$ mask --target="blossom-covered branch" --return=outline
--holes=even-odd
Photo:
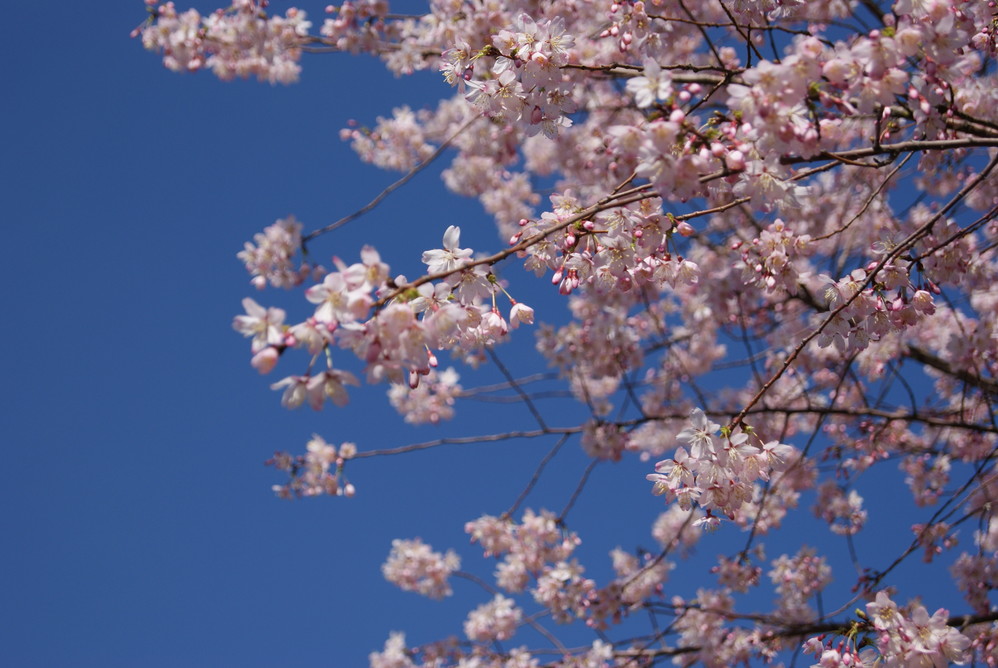
[[[493,667],[775,663],[801,648],[819,666],[998,664],[995,592],[998,587],[998,472],[998,176],[998,20],[992,3],[961,0],[772,0],[430,1],[424,14],[394,14],[386,0],[351,0],[329,8],[317,31],[300,8],[270,13],[266,0],[241,0],[208,15],[149,0],[149,19],[136,33],[169,69],[290,83],[299,78],[303,53],[370,54],[397,75],[439,70],[441,101],[427,109],[397,108],[367,129],[350,126],[340,134],[363,161],[404,175],[360,210],[311,233],[292,216],[264,228],[239,254],[255,286],[302,290],[301,314],[247,300],[233,327],[250,340],[251,365],[262,373],[298,364],[273,385],[286,407],[344,405],[363,383],[388,383],[388,400],[409,424],[443,424],[474,399],[524,408],[526,426],[507,422],[479,437],[444,436],[392,447],[308,440],[305,455],[277,454],[271,463],[289,476],[279,496],[355,495],[359,461],[435,448],[526,439],[546,445],[548,455],[526,466],[519,498],[469,522],[465,530],[497,567],[486,594],[462,625],[465,638],[409,647],[398,633],[370,658],[376,668],[424,665]],[[354,262],[317,263],[319,237],[364,214],[432,163],[450,192],[477,199],[498,230],[494,249],[467,247],[467,222],[441,221],[435,246],[413,251],[426,268],[412,278],[393,273],[380,251],[365,245]],[[579,499],[592,492],[594,467],[632,457],[644,462],[651,489],[669,504],[650,529],[657,547],[610,551],[610,577],[592,576],[576,550],[582,538],[569,527]],[[413,539],[396,539],[383,574],[404,589],[436,598],[451,594],[459,556]],[[529,508],[555,454],[575,441],[588,459],[560,514]],[[694,550],[705,528],[748,533],[742,551],[717,558],[693,597],[670,593],[670,578],[695,568]],[[898,569],[919,554],[966,612],[955,616],[925,600],[902,603]],[[912,531],[881,564],[862,548],[873,517],[895,518],[904,504]],[[551,374],[518,379],[501,344],[529,329]],[[763,545],[805,507],[818,538],[768,559]],[[826,550],[830,540],[842,541],[857,573],[837,590]],[[584,625],[594,635],[585,646],[562,641],[547,623]],[[476,388],[475,367],[492,365],[503,381]],[[527,626],[545,646],[531,647],[519,638]],[[891,505],[874,500],[897,477]],[[639,612],[650,626],[632,633]],[[769,592],[769,607],[751,592]]]

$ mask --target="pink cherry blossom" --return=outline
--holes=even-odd
[[[435,71],[447,97],[423,109],[400,105],[375,121],[353,120],[339,133],[362,162],[404,173],[366,206],[312,232],[290,215],[262,228],[238,255],[255,287],[295,289],[286,311],[246,300],[232,327],[251,340],[250,364],[262,374],[283,368],[273,387],[286,407],[343,405],[364,380],[388,383],[388,400],[408,424],[442,425],[472,401],[522,405],[526,426],[501,413],[474,438],[415,442],[412,449],[524,437],[576,443],[592,464],[559,513],[520,509],[550,479],[535,458],[523,476],[527,488],[514,503],[467,523],[466,532],[494,564],[473,577],[489,594],[464,617],[465,642],[430,642],[410,648],[398,633],[369,658],[372,666],[450,665],[498,667],[780,663],[801,646],[821,666],[998,664],[994,603],[997,549],[994,399],[998,394],[998,293],[996,26],[993,3],[956,0],[897,0],[892,4],[774,0],[685,3],[670,0],[432,1],[422,14],[403,14],[384,0],[352,0],[329,8],[317,32],[300,8],[273,13],[265,0],[240,0],[207,15],[148,0],[149,20],[134,33],[173,70],[287,83],[296,80],[306,51],[374,55],[396,76]],[[365,213],[432,163],[450,193],[477,199],[498,235],[475,249],[461,247],[461,228],[447,220],[440,248],[363,248],[354,263],[333,256],[329,271],[310,260],[339,226]],[[639,549],[606,546],[607,564],[584,560],[573,520],[586,500],[615,496],[598,469],[636,458],[664,509]],[[278,452],[270,463],[290,479],[274,488],[279,496],[353,496],[353,461],[407,452],[407,446],[330,445],[315,436],[301,456]],[[450,593],[458,555],[397,539],[383,573],[403,588],[439,598]],[[726,536],[745,530],[739,553],[722,555],[690,599],[668,590],[703,562],[704,529]],[[502,349],[536,322],[536,372],[519,377]],[[899,597],[921,596],[927,580],[951,587],[954,616]],[[586,625],[600,640],[562,643],[546,623]],[[526,625],[557,650],[504,646]],[[426,271],[411,278],[391,273],[389,253],[408,265],[421,258]],[[870,528],[903,521],[901,545]],[[854,563],[831,570],[843,540]],[[767,563],[762,540],[790,548]],[[898,575],[921,557],[926,578]]]

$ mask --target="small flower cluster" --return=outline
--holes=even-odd
[[[443,420],[450,420],[453,416],[455,399],[463,390],[458,382],[459,376],[454,369],[450,367],[442,372],[432,368],[415,389],[406,384],[393,384],[387,392],[392,405],[409,424],[437,423]]]
[[[683,612],[676,618],[675,629],[679,634],[677,647],[690,649],[683,657],[683,665],[693,665],[695,661],[707,666],[729,666],[749,664],[749,659],[758,649],[758,631],[739,628],[728,624],[730,613],[734,612],[734,600],[729,591],[698,588],[694,599],[689,601],[677,596],[671,599],[672,608]]]
[[[405,634],[400,632],[392,632],[386,641],[382,652],[372,652],[369,656],[369,664],[370,668],[415,668],[416,664],[412,661],[407,653],[405,641]]]
[[[569,295],[581,288],[587,293],[596,293],[604,300],[630,306],[641,294],[634,288],[647,287],[662,291],[676,290],[697,285],[701,269],[695,261],[669,250],[675,246],[673,234],[687,228],[660,214],[658,198],[646,200],[637,205],[621,207],[608,214],[595,216],[590,220],[577,220],[584,209],[574,192],[566,191],[552,196],[553,211],[544,213],[538,220],[520,220],[520,229],[510,240],[511,246],[526,241],[532,242],[526,252],[525,267],[539,275],[548,270],[554,271],[550,280],[562,295]]]
[[[945,550],[951,549],[957,545],[958,541],[956,533],[948,522],[941,521],[930,524],[914,524],[911,529],[916,541],[924,550],[923,562],[930,563]]]
[[[825,276],[820,277],[831,284],[824,290],[829,308],[839,311],[817,339],[820,346],[834,345],[841,350],[856,352],[863,350],[873,341],[879,341],[890,334],[906,329],[936,311],[931,292],[911,284],[907,270],[899,263],[887,262],[874,274],[877,263],[872,261],[865,269],[856,269],[838,281]]]
[[[887,666],[926,666],[961,665],[968,660],[971,640],[956,629],[948,625],[948,611],[940,608],[931,617],[923,606],[916,605],[906,612],[898,608],[885,591],[877,592],[875,600],[866,604],[866,617],[874,629],[876,650],[871,648],[858,652],[851,647],[833,648],[832,644],[825,645],[820,637],[812,638],[804,644],[804,651],[821,657],[817,666],[831,668],[874,665],[877,661]]]
[[[810,234],[796,235],[781,219],[777,219],[749,244],[741,245],[744,278],[746,285],[756,285],[768,291],[779,291],[794,295],[798,292],[801,272],[799,259],[811,255],[814,249],[810,244]]]
[[[152,9],[154,20],[140,31],[145,49],[163,53],[163,65],[174,71],[194,71],[207,66],[221,79],[246,78],[252,76],[271,83],[292,83],[298,80],[301,68],[298,64],[311,22],[307,21],[305,12],[291,7],[284,16],[267,17],[263,10],[267,0],[235,0],[228,10],[219,10],[205,17],[193,9],[178,14],[173,2],[165,2]]]
[[[365,362],[368,382],[388,381],[415,389],[438,363],[433,349],[470,353],[503,340],[511,327],[533,323],[533,309],[510,298],[511,308],[508,322],[497,309],[495,295],[501,287],[485,266],[471,263],[472,249],[460,248],[460,228],[450,225],[444,234],[443,247],[422,253],[429,272],[441,280],[405,290],[397,288],[406,283],[404,276],[389,281],[389,269],[375,249],[366,245],[361,252],[361,262],[349,266],[334,257],[335,270],[304,292],[307,300],[316,306],[311,318],[292,326],[284,325],[285,311],[275,308],[265,309],[249,298],[242,302],[248,314],[235,317],[233,327],[252,340],[253,366],[263,373],[271,371],[287,348],[304,348],[314,356],[326,352],[327,370],[289,376],[271,385],[272,389],[283,390],[282,404],[291,409],[307,403],[315,410],[321,409],[327,399],[340,406],[348,402],[347,385],[360,385],[353,373],[333,367],[331,349],[335,345],[352,350],[357,358]],[[413,412],[410,422],[445,420],[452,414],[453,395],[460,390],[455,373],[433,374],[432,387],[419,394],[406,396],[401,389],[392,390],[393,402],[422,410]],[[393,290],[397,296],[369,317],[378,298]]]
[[[848,494],[834,481],[830,480],[820,484],[818,499],[814,507],[814,514],[829,524],[832,532],[841,535],[854,535],[862,529],[867,519],[867,512],[863,508],[863,498],[854,490],[849,490]]]
[[[831,570],[825,558],[817,556],[813,548],[804,547],[794,556],[783,555],[775,560],[768,574],[779,596],[778,603],[779,613],[784,617],[800,621],[814,619],[816,615],[806,601],[820,592],[831,582]]]
[[[915,456],[910,456],[903,459],[900,464],[900,469],[907,474],[905,482],[910,488],[915,503],[920,506],[925,506],[934,504],[944,492],[950,479],[950,456],[942,455],[934,457],[928,454]]]
[[[492,601],[482,605],[470,612],[464,624],[464,632],[469,639],[475,642],[487,642],[507,640],[514,635],[522,619],[522,610],[515,605],[512,599],[496,594]]]
[[[251,337],[251,351],[254,355],[254,367],[258,367],[257,356],[263,351],[269,348],[283,346],[285,342],[285,334],[284,321],[287,315],[283,309],[275,308],[264,308],[250,298],[245,298],[242,303],[247,315],[236,316],[233,321],[233,328],[246,337]],[[272,365],[260,369],[264,374],[271,369]],[[276,363],[277,358],[275,353],[272,361]]]
[[[386,580],[406,591],[413,591],[428,597],[438,599],[453,594],[448,579],[452,573],[460,568],[460,558],[452,551],[442,554],[437,552],[417,538],[410,540],[396,539],[392,541],[392,547],[388,558],[382,567],[382,572]]]
[[[575,533],[561,531],[553,514],[547,511],[537,514],[528,508],[524,513],[521,523],[517,524],[510,520],[487,516],[466,524],[465,531],[484,548],[486,556],[502,557],[495,574],[499,588],[514,593],[525,591],[532,576],[536,581],[536,586],[531,590],[536,601],[549,609],[557,621],[564,622],[583,617],[595,586],[594,581],[582,577],[583,567],[569,558],[580,542]]]
[[[931,617],[923,606],[917,605],[907,614],[903,614],[885,592],[878,592],[875,601],[866,604],[866,612],[878,632],[877,644],[881,657],[886,664],[896,661],[903,665],[923,665],[927,661],[939,666],[941,660],[960,665],[965,662],[970,641],[967,637],[948,624],[949,611],[944,608],[937,609]]]
[[[720,555],[717,566],[712,567],[711,572],[717,575],[718,584],[731,592],[746,593],[751,587],[758,586],[762,572],[762,567],[752,561],[748,555],[740,555],[736,558],[730,558]],[[757,545],[753,552],[753,556],[760,561],[764,559],[764,552],[761,545]]]
[[[684,558],[690,555],[704,533],[694,527],[695,522],[703,513],[698,509],[685,510],[676,505],[669,507],[665,512],[661,513],[652,526],[652,536],[663,548],[673,554],[677,553]]]
[[[306,497],[324,495],[353,497],[356,492],[354,485],[347,481],[343,473],[345,461],[356,455],[356,445],[347,441],[337,448],[327,443],[319,435],[313,435],[312,439],[307,443],[305,455],[294,456],[285,452],[277,452],[266,464],[289,474],[291,480],[283,485],[274,485],[273,490],[280,498],[289,499],[297,497]]]
[[[965,598],[974,610],[981,615],[993,610],[993,604],[989,597],[998,587],[998,552],[991,550],[976,554],[962,553],[951,567],[950,571],[959,588],[964,594]]]
[[[426,160],[434,153],[434,147],[427,141],[424,128],[417,122],[415,113],[406,105],[393,110],[393,116],[389,119],[378,117],[375,129],[351,128],[341,130],[340,135],[341,139],[351,141],[353,149],[363,161],[385,169],[404,171],[410,170]]]
[[[299,285],[311,276],[317,280],[321,278],[321,268],[314,268],[303,262],[296,268],[293,262],[302,245],[301,231],[303,226],[293,216],[285,219],[278,219],[275,224],[265,228],[263,232],[255,235],[252,243],[246,241],[244,250],[237,254],[238,259],[243,262],[252,276],[252,284],[260,290],[269,285],[274,287],[290,289]]]
[[[607,585],[596,590],[592,595],[587,605],[588,613],[586,624],[593,628],[604,630],[611,624],[621,623],[623,617],[632,610],[640,608],[651,597],[661,595],[663,586],[675,564],[665,559],[655,559],[649,554],[644,554],[644,560],[617,547],[610,554],[617,577]]]
[[[557,135],[559,128],[571,126],[571,120],[565,115],[576,110],[572,97],[572,85],[563,77],[561,67],[569,61],[575,38],[565,33],[565,24],[561,17],[536,21],[524,12],[516,17],[513,29],[502,29],[492,39],[492,45],[474,55],[469,48],[460,45],[445,52],[444,76],[450,83],[466,86],[468,100],[494,121],[519,126],[530,136],[540,131],[550,137]],[[489,71],[476,75],[476,60],[486,56],[495,59]]]
[[[771,471],[785,470],[795,451],[791,446],[774,441],[753,445],[749,443],[749,434],[743,431],[722,436],[720,443],[715,440],[720,425],[709,420],[701,409],[696,408],[690,414],[690,426],[678,434],[677,438],[690,446],[690,450],[680,446],[673,459],[659,461],[655,467],[655,473],[645,476],[654,483],[653,494],[666,496],[667,502],[676,499],[683,510],[689,510],[695,503],[707,513],[694,524],[715,528],[721,519],[714,514],[715,510],[733,519],[741,506],[753,498],[752,482],[758,479],[768,480]]]
[[[327,39],[329,44],[342,52],[357,53],[364,51],[377,52],[381,46],[391,39],[394,33],[393,25],[385,21],[389,8],[389,3],[385,0],[347,0],[337,7],[327,5],[326,12],[335,15],[326,18],[319,32]]]

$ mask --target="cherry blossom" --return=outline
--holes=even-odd
[[[448,581],[449,576],[460,567],[460,558],[452,551],[442,554],[434,551],[418,539],[408,540],[397,539],[392,541],[391,553],[382,568],[382,572],[387,580],[408,591],[413,591],[432,598],[440,598],[451,595],[452,591]]]
[[[455,270],[461,268],[472,254],[472,249],[459,249],[460,233],[460,228],[452,225],[448,227],[443,236],[443,248],[423,252],[422,260],[427,266],[428,272],[432,274],[444,273],[453,274]]]
[[[440,641],[411,647],[395,632],[369,662],[380,668],[423,665],[488,666],[725,665],[779,663],[800,647],[821,666],[998,664],[996,472],[998,372],[998,101],[995,3],[948,0],[869,2],[616,0],[612,1],[431,0],[423,14],[399,13],[385,0],[353,0],[329,7],[317,31],[300,8],[272,11],[265,0],[240,0],[207,15],[147,0],[148,20],[134,32],[172,70],[290,83],[298,79],[305,53],[334,51],[375,56],[395,75],[436,71],[444,99],[422,110],[402,105],[372,123],[352,122],[339,133],[362,162],[405,173],[357,212],[312,232],[291,215],[265,226],[237,253],[256,288],[288,288],[299,301],[277,308],[246,298],[232,328],[251,340],[249,362],[261,374],[283,369],[272,385],[287,408],[343,406],[362,383],[388,383],[388,400],[407,423],[440,426],[475,398],[521,403],[530,426],[499,422],[485,442],[518,436],[578,444],[591,466],[561,513],[522,509],[547,462],[523,477],[531,483],[515,503],[469,521],[464,530],[494,564],[492,575],[466,578],[489,593],[464,618],[465,641]],[[437,168],[447,191],[477,199],[498,234],[474,249],[461,247],[461,230],[479,221],[443,221],[440,247],[419,249],[398,262],[422,261],[426,272],[412,278],[391,273],[388,254],[364,245],[356,262],[315,263],[322,240],[428,168]],[[637,460],[665,508],[650,528],[651,547],[613,547],[605,565],[583,560],[573,523],[577,495],[615,494],[588,472]],[[333,446],[314,436],[301,456],[280,452],[269,463],[289,476],[278,496],[353,496],[346,463],[408,450],[348,443]],[[458,553],[436,552],[418,540],[396,540],[382,572],[399,587],[436,598],[451,594]],[[703,562],[704,529],[745,536],[739,552],[705,560],[714,566],[690,597],[668,590]],[[897,574],[921,555],[932,581],[950,586],[959,617],[899,597],[921,595],[919,583]],[[907,543],[887,546],[896,562],[873,563],[867,541],[882,539],[868,528],[903,515]],[[503,365],[504,343],[534,336],[539,374],[519,378]],[[583,626],[598,637],[568,647],[545,623]],[[549,645],[505,647],[527,625]],[[795,543],[768,564],[761,539]],[[844,545],[853,563],[832,573],[832,556]],[[419,448],[476,440],[444,437]],[[787,528],[813,524],[806,541]],[[479,366],[503,379],[479,383]]]

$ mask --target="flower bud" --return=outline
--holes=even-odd
[[[279,357],[277,349],[272,346],[268,346],[255,354],[251,360],[251,366],[257,370],[261,375],[269,373],[275,367]]]

